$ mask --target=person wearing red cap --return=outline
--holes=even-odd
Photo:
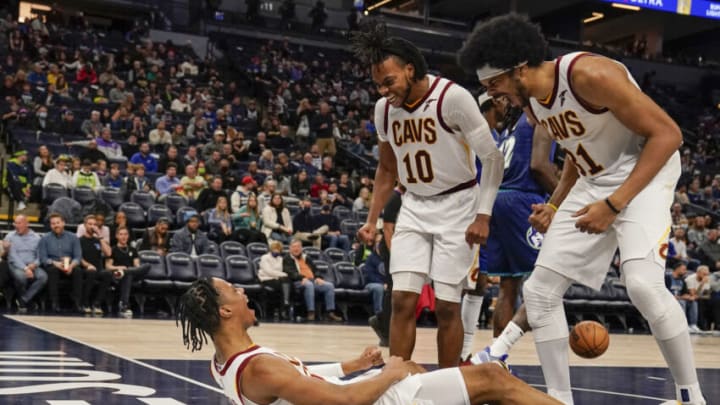
[[[256,190],[257,184],[251,176],[247,175],[242,178],[241,182],[231,196],[231,207],[233,212],[237,212],[248,197],[252,193]]]

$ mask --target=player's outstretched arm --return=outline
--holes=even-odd
[[[648,185],[682,143],[682,135],[678,126],[670,116],[631,82],[625,69],[613,60],[603,57],[587,57],[578,59],[572,71],[571,81],[574,89],[580,97],[594,106],[608,108],[629,130],[648,139],[633,170],[625,181],[609,198],[613,206],[620,210],[624,209],[635,196]]]
[[[558,184],[558,179],[555,170],[555,166],[550,160],[553,144],[553,140],[542,125],[534,125],[534,129],[532,147],[530,167],[531,173],[533,177],[543,188],[549,194],[553,193]]]
[[[384,363],[380,349],[376,346],[371,346],[366,348],[360,356],[354,359],[338,363],[334,363],[314,365],[307,366],[308,370],[313,374],[319,375],[325,377],[342,377],[356,372],[368,370],[373,367],[381,365]]]
[[[255,403],[270,403],[280,398],[296,405],[314,405],[318,404],[333,405],[349,405],[372,404],[393,384],[408,375],[407,369],[401,364],[396,364],[400,358],[391,359],[388,364],[393,363],[391,367],[386,367],[379,375],[360,382],[344,385],[338,385],[332,384],[318,378],[301,375],[298,371],[285,360],[271,355],[259,355],[251,360],[243,372],[240,382],[243,395]]]
[[[397,177],[397,167],[396,158],[393,150],[389,143],[380,141],[379,144],[379,161],[375,176],[372,199],[366,223],[359,231],[359,237],[365,242],[370,242],[374,240],[377,220],[382,209],[387,203],[393,191]]]

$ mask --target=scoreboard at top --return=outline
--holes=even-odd
[[[708,0],[601,0],[610,3],[616,3],[643,8],[699,17],[715,19],[720,19],[720,1]]]

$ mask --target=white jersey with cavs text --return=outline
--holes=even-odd
[[[406,186],[409,192],[423,196],[434,196],[473,179],[476,177],[475,154],[466,141],[460,125],[453,121],[452,106],[471,100],[474,104],[474,99],[467,90],[444,78],[428,75],[429,88],[425,96],[418,100],[411,106],[396,108],[387,103],[387,98],[378,99],[375,108],[375,124],[380,141],[389,142],[396,156],[399,181]]]
[[[608,108],[596,109],[579,97],[574,90],[571,81],[572,69],[577,60],[583,57],[595,57],[595,55],[582,52],[577,52],[561,56],[556,59],[555,72],[555,84],[549,99],[545,100],[530,99],[530,105],[535,118],[559,144],[575,165],[580,175],[592,184],[603,186],[618,185],[622,184],[634,168],[646,139],[629,130]],[[628,72],[628,78],[636,86],[636,82]]]

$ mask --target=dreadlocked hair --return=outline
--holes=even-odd
[[[183,334],[183,342],[186,347],[194,352],[201,350],[203,345],[208,343],[207,333],[211,335],[217,331],[220,322],[219,313],[219,294],[213,284],[211,278],[206,277],[197,280],[191,286],[179,299],[176,320],[176,325],[180,324]]]
[[[370,65],[374,65],[382,63],[389,57],[393,56],[400,60],[401,64],[410,64],[414,66],[414,80],[422,80],[427,73],[428,69],[427,63],[419,49],[409,41],[402,38],[388,36],[387,26],[381,21],[370,19],[365,19],[361,21],[359,30],[351,32],[352,50],[354,54],[363,64]]]
[[[457,55],[458,64],[465,70],[471,72],[487,64],[493,67],[503,69],[510,69],[525,61],[529,67],[537,67],[544,61],[547,54],[548,45],[541,31],[540,26],[529,21],[527,16],[511,13],[478,23]]]

